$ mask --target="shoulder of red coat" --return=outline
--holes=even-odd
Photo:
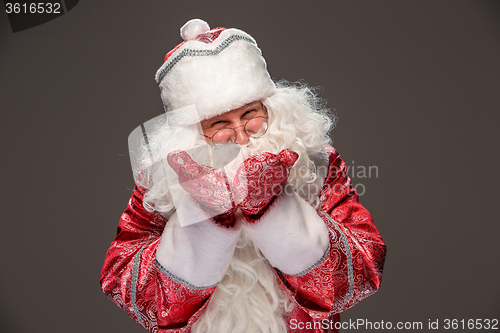
[[[325,147],[326,152],[329,156],[330,158],[330,160],[334,160],[340,156],[337,150],[330,145],[328,143]]]

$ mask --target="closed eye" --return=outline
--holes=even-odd
[[[255,116],[258,111],[257,109],[251,109],[247,111],[242,115],[242,117],[240,118],[247,120],[251,119],[251,118],[255,117]]]
[[[226,121],[221,120],[211,123],[209,127],[212,128],[219,129],[223,128],[228,125],[228,122]]]

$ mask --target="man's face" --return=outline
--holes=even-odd
[[[248,143],[250,137],[257,137],[263,135],[266,128],[265,124],[267,120],[267,112],[261,101],[256,101],[247,104],[241,107],[227,112],[219,116],[214,117],[201,121],[201,127],[204,135],[207,142],[222,143],[236,143],[242,145]]]

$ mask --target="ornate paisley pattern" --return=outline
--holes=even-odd
[[[235,221],[233,215],[236,209],[230,185],[230,181],[223,172],[208,166],[196,164],[186,152],[177,150],[172,152],[168,155],[168,163],[178,175],[180,185],[194,198],[200,203],[202,207],[212,216],[217,215],[216,221],[226,226],[232,226]]]
[[[191,289],[168,277],[159,270],[156,260],[156,253],[166,221],[161,215],[147,212],[142,205],[144,189],[136,186],[127,208],[121,218],[118,227],[118,233],[107,252],[101,275],[101,286],[106,295],[116,304],[124,310],[143,327],[152,332],[189,332],[189,327],[202,313],[208,299],[216,287],[202,290]]]
[[[326,147],[329,154],[329,170],[321,196],[321,211],[317,213],[322,217],[329,231],[329,253],[325,260],[305,274],[298,276],[289,276],[277,270],[276,275],[281,286],[293,301],[294,307],[283,315],[289,324],[290,332],[295,331],[315,333],[326,332],[338,332],[332,327],[323,330],[320,321],[325,319],[335,322],[340,320],[339,314],[372,294],[380,287],[382,270],[385,257],[385,246],[378,231],[373,223],[370,213],[358,202],[358,196],[346,174],[346,166],[336,151],[330,147]],[[168,332],[185,333],[190,332],[191,325],[200,317],[216,287],[199,290],[189,288],[162,272],[158,267],[156,261],[156,252],[166,221],[161,215],[147,212],[142,205],[144,189],[136,187],[118,226],[118,234],[112,243],[107,253],[101,275],[102,289],[109,298],[124,310],[143,327],[152,332]],[[279,165],[286,162],[276,162],[269,156],[262,160],[256,159],[255,168],[261,168],[262,164]],[[310,328],[292,331],[293,322],[311,323]],[[249,174],[256,169],[248,167]],[[275,177],[277,172],[271,172]]]
[[[290,169],[298,158],[298,154],[288,149],[280,152],[278,155],[267,152],[253,156],[244,161],[236,173],[234,180],[234,188],[236,201],[243,213],[252,217],[251,222],[261,215],[280,191],[288,179]]]

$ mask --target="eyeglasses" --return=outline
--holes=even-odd
[[[219,144],[228,143],[235,143],[237,135],[236,130],[238,128],[243,127],[244,132],[251,138],[257,138],[261,137],[266,133],[267,129],[267,125],[268,115],[264,116],[257,116],[250,119],[244,124],[233,128],[223,128],[216,131],[212,136],[208,136],[204,134],[201,134],[205,137],[211,140],[215,145]]]

